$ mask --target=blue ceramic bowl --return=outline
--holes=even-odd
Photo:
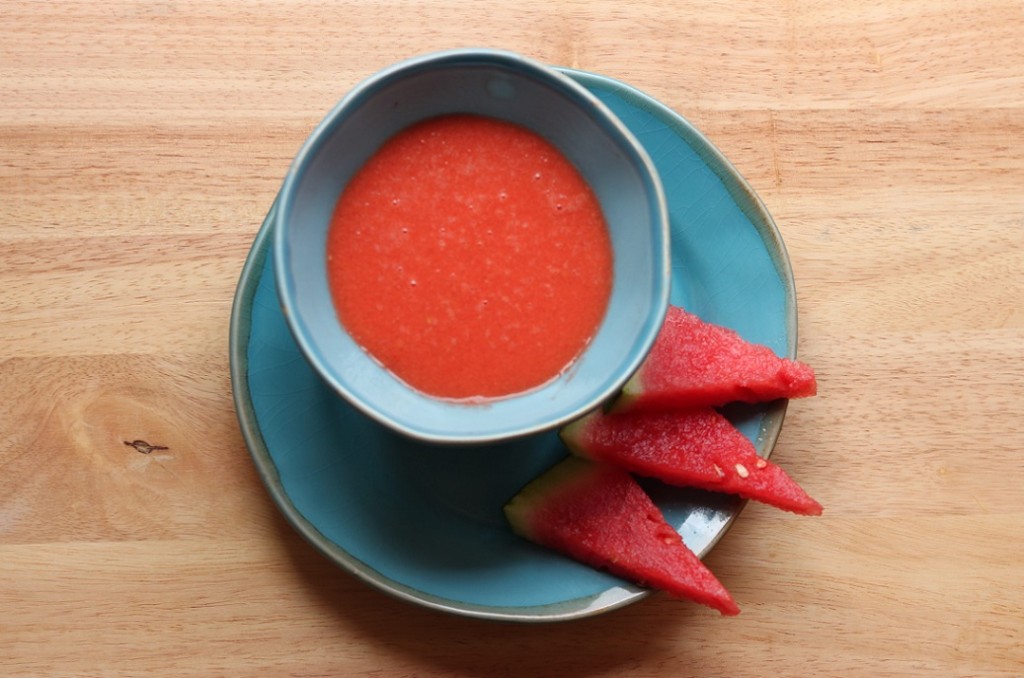
[[[591,93],[564,74],[516,54],[492,50],[455,50],[422,56],[395,65],[358,84],[315,129],[298,154],[284,182],[274,225],[274,261],[280,300],[291,331],[307,360],[326,382],[360,411],[394,430],[421,441],[450,444],[495,442],[552,429],[599,405],[615,393],[639,365],[652,344],[665,313],[670,285],[668,218],[661,182],[645,150],[614,114]],[[613,284],[607,315],[586,350],[559,378],[537,389],[479,404],[436,398],[420,393],[393,376],[354,342],[338,319],[327,282],[326,243],[333,210],[348,181],[382,143],[407,126],[427,118],[450,113],[469,113],[506,120],[526,127],[553,143],[578,169],[598,197],[608,226],[614,255]]]

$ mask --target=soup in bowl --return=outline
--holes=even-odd
[[[285,180],[274,226],[274,267],[284,313],[302,352],[322,378],[357,409],[393,430],[421,441],[450,444],[489,443],[553,429],[613,397],[646,356],[665,314],[670,279],[667,211],[659,178],[642,146],[599,100],[562,73],[520,55],[494,50],[455,50],[417,57],[383,70],[357,85],[324,119],[301,148]]]

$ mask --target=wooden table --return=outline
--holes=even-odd
[[[0,673],[6,676],[1024,676],[1024,6],[1017,0],[642,2],[234,2],[226,0],[0,2]],[[605,616],[553,626],[518,626],[443,615],[388,598],[333,566],[289,528],[258,479],[236,424],[228,375],[227,320],[241,265],[295,151],[316,122],[355,81],[405,56],[442,47],[499,46],[628,81],[687,117],[721,148],[764,199],[786,240],[798,285],[801,357],[819,371],[820,396],[793,403],[774,457],[827,507],[822,518],[800,518],[751,503],[707,561],[744,608],[736,619],[659,595]]]

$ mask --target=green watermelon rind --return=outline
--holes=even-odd
[[[555,493],[564,491],[568,484],[585,482],[587,478],[579,476],[579,467],[575,464],[565,463],[573,458],[566,457],[523,487],[503,508],[506,518],[516,534],[529,539],[533,538],[529,519],[533,507],[544,503],[544,499]]]
[[[643,363],[625,383],[617,396],[608,402],[605,409],[609,412],[626,411],[633,408],[637,401],[642,397],[644,390],[642,377],[644,369]]]
[[[595,415],[595,413],[591,412],[575,420],[564,426],[559,430],[558,434],[563,444],[569,451],[573,455],[582,458],[589,459],[593,459],[593,457],[581,442],[585,428]]]

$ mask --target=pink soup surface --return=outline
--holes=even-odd
[[[389,139],[356,174],[337,202],[328,238],[328,279],[340,320],[359,345],[396,376],[419,391],[437,397],[457,399],[496,398],[539,387],[565,371],[593,337],[606,311],[612,283],[612,253],[608,231],[597,199],[578,171],[547,141],[520,126],[479,116],[447,115],[415,124]]]

